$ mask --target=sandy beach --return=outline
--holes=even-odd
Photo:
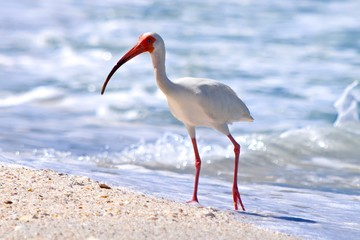
[[[126,189],[112,187],[85,177],[68,175],[48,170],[34,170],[17,166],[1,165],[0,176],[1,207],[0,212],[0,239],[284,239],[294,239],[293,237],[280,233],[272,232],[246,223],[246,217],[237,220],[231,212],[219,211],[215,209],[188,205],[133,192]]]

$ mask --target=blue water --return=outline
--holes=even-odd
[[[239,186],[247,212],[238,214],[240,221],[250,221],[266,228],[282,231],[307,239],[354,239],[360,235],[360,127],[359,119],[360,95],[360,4],[358,0],[340,1],[219,1],[132,1],[36,1],[14,0],[0,4],[0,162],[13,163],[39,168],[49,168],[73,174],[80,174],[121,186],[182,202],[191,199],[194,169],[192,148],[185,129],[170,113],[164,96],[156,87],[148,54],[143,54],[124,65],[113,77],[104,96],[99,95],[105,77],[120,57],[134,44],[142,32],[157,31],[164,39],[167,49],[167,72],[171,79],[187,76],[214,78],[231,86],[246,103],[255,119],[255,123],[236,123],[230,126],[232,133],[242,146],[239,173]],[[232,209],[231,186],[233,167],[233,149],[227,138],[211,129],[201,128],[198,132],[199,150],[203,160],[199,191],[201,205],[216,207],[227,211]]]

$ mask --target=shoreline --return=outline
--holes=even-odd
[[[220,211],[214,208],[194,206],[187,204],[137,193],[124,188],[114,187],[95,181],[83,176],[68,175],[50,170],[36,170],[16,165],[11,165],[0,163],[0,194],[1,198],[0,219],[0,239],[138,239],[277,239],[281,240],[296,239],[296,237],[260,228],[246,222],[246,216],[239,217],[230,212]]]

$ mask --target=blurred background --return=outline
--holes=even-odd
[[[0,92],[1,127],[0,148],[4,151],[30,151],[47,148],[82,155],[97,155],[107,151],[119,153],[130,145],[167,138],[167,134],[177,134],[187,142],[187,136],[180,123],[171,116],[164,97],[154,82],[151,62],[148,54],[141,55],[128,63],[116,74],[104,96],[99,94],[104,79],[112,67],[125,52],[136,43],[138,36],[144,32],[158,32],[163,38],[167,47],[167,70],[170,80],[186,76],[213,78],[231,86],[249,107],[256,121],[252,124],[245,123],[235,124],[231,127],[234,134],[253,151],[254,158],[264,155],[271,163],[278,164],[272,154],[278,154],[277,158],[305,158],[298,152],[304,152],[311,157],[324,156],[347,161],[359,160],[360,152],[358,117],[359,86],[356,85],[360,75],[360,4],[356,1],[248,1],[121,1],[15,1],[1,3],[0,26],[1,35],[0,44]],[[204,155],[224,155],[220,152],[208,153],[215,144],[228,144],[227,139],[211,130],[204,130]],[[353,123],[350,128],[332,128],[340,112],[343,117],[336,124]],[[183,165],[193,162],[191,150],[181,161]],[[350,84],[350,88],[341,100],[337,109],[333,106]],[[284,150],[284,135],[288,136],[285,142],[291,146]],[[281,145],[282,150],[267,146],[273,144]],[[118,164],[128,160],[112,159]],[[207,134],[216,134],[208,140]]]
[[[53,1],[39,0],[35,1],[13,0],[0,3],[0,161],[54,169],[76,173],[91,174],[110,171],[116,176],[120,168],[131,167],[121,174],[129,173],[136,168],[147,169],[158,182],[163,181],[155,172],[164,170],[176,174],[189,174],[189,189],[192,185],[193,155],[187,134],[181,123],[172,117],[163,94],[157,88],[148,54],[144,54],[130,61],[117,72],[108,86],[105,95],[100,96],[100,89],[107,74],[122,55],[135,44],[139,35],[145,32],[157,32],[163,37],[167,50],[167,72],[170,80],[186,76],[212,78],[224,82],[233,88],[247,105],[255,119],[254,123],[236,123],[231,126],[232,133],[242,146],[242,155],[240,161],[239,182],[244,183],[312,190],[358,196],[360,183],[360,126],[359,121],[360,77],[360,3],[356,0],[335,0],[329,1],[311,0],[297,1],[233,0],[165,1],[149,0]],[[198,134],[200,151],[204,162],[202,175],[210,178],[232,182],[233,151],[227,138],[209,129],[200,129]],[[129,185],[143,186],[142,182],[124,182]]]

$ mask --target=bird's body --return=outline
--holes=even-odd
[[[150,53],[152,60],[154,70],[155,78],[159,87],[166,96],[170,110],[174,117],[184,124],[192,141],[195,157],[196,174],[192,202],[198,202],[197,196],[197,192],[201,163],[200,156],[198,152],[196,140],[195,127],[201,126],[213,128],[226,135],[234,145],[235,159],[233,191],[233,197],[235,209],[237,209],[239,202],[243,210],[245,210],[240,197],[237,186],[237,173],[240,150],[240,146],[231,135],[228,128],[228,124],[240,121],[246,121],[251,122],[253,119],[248,109],[244,103],[229,86],[211,79],[186,77],[171,81],[167,77],[165,69],[165,45],[161,37],[155,33],[145,33],[139,37],[138,43],[124,55],[112,69],[104,83],[101,94],[103,94],[107,84],[112,76],[118,68],[135,56],[146,51]]]
[[[214,80],[198,78],[181,78],[174,81],[174,88],[172,94],[166,95],[171,113],[179,120],[187,126],[192,127],[202,126],[207,127],[214,128],[225,134],[229,133],[226,129],[225,125],[239,121],[252,121],[249,111],[246,106],[231,88],[226,85]]]

